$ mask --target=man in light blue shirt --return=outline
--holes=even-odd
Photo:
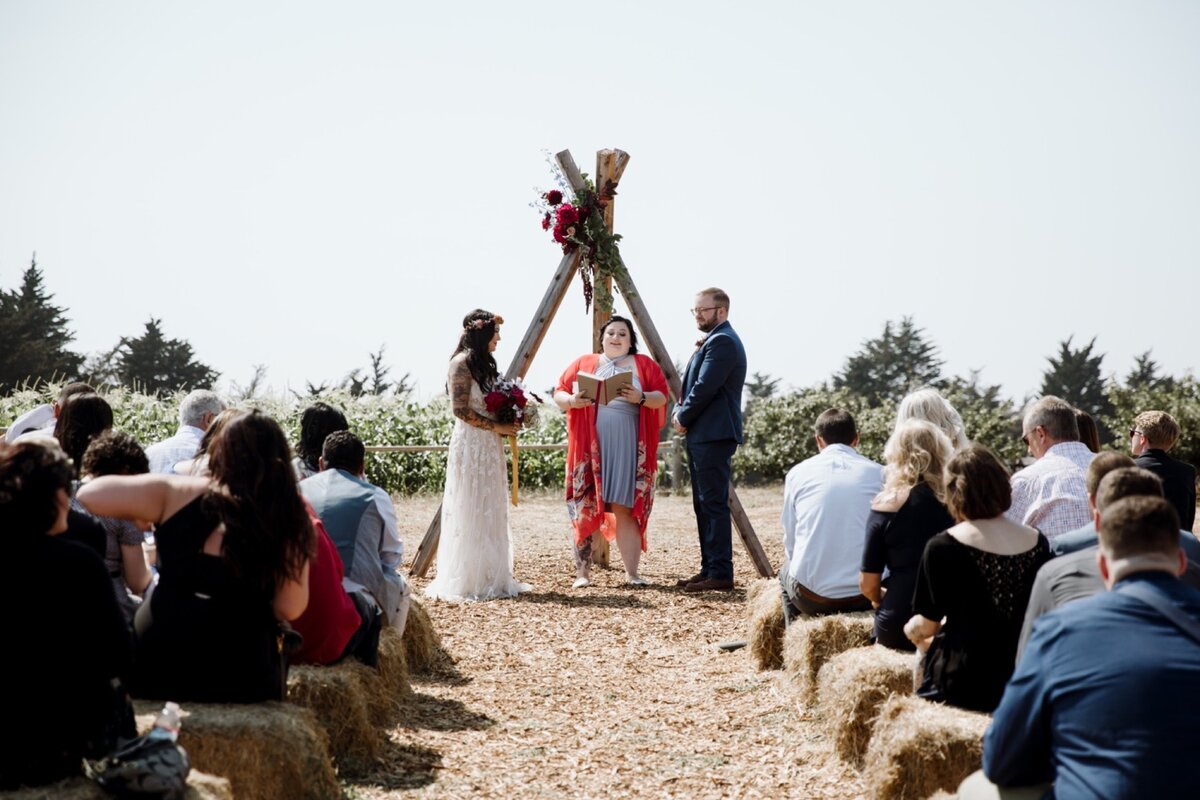
[[[823,412],[816,421],[815,432],[819,454],[794,466],[786,477],[782,520],[786,560],[779,573],[785,599],[785,611],[789,620],[797,614],[819,615],[871,609],[870,601],[861,594],[859,587],[859,571],[870,504],[882,486],[882,466],[857,453],[858,437],[854,419],[847,411],[835,408]]]

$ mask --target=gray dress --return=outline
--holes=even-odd
[[[632,508],[634,503],[638,432],[640,407],[619,398],[597,408],[596,423],[601,465],[602,501]],[[620,372],[633,372],[632,383],[634,388],[641,392],[641,386],[632,357],[626,356],[614,361],[599,365],[596,371],[597,377],[606,378]]]

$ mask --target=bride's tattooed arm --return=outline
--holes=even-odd
[[[479,413],[470,407],[471,388],[474,380],[463,356],[457,356],[451,360],[448,380],[453,414],[468,424],[484,430],[500,432],[509,427]]]

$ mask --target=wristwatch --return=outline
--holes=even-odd
[[[645,402],[646,398],[646,394],[642,391],[641,396],[641,397],[638,403],[639,406],[643,406]]]

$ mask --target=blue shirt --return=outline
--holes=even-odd
[[[1040,618],[984,738],[983,772],[998,786],[1026,786],[1054,780],[1053,798],[1123,798],[1196,797],[1200,781],[1200,761],[1195,755],[1200,723],[1193,701],[1200,695],[1200,645],[1150,606],[1119,591],[1126,582],[1148,582],[1191,616],[1200,620],[1200,593],[1162,571],[1131,574],[1110,591],[1071,603]]]
[[[1056,557],[1079,551],[1094,546],[1099,542],[1094,520],[1086,525],[1064,534],[1055,539],[1051,546],[1051,550]],[[1180,546],[1185,552],[1190,560],[1194,562],[1200,562],[1200,542],[1190,531],[1180,530]]]

